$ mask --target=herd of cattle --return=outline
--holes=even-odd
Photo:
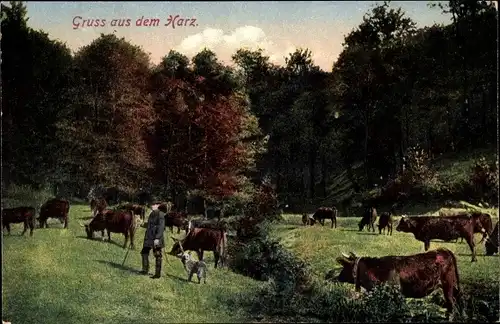
[[[446,215],[440,212],[439,216],[418,215],[401,217],[396,229],[400,232],[411,233],[419,241],[423,242],[425,253],[403,256],[365,257],[359,257],[352,252],[348,255],[344,254],[336,260],[342,267],[339,275],[335,269],[328,272],[325,277],[326,280],[355,284],[356,292],[362,287],[369,291],[378,283],[384,282],[398,285],[404,297],[421,298],[429,295],[439,287],[443,289],[446,308],[450,314],[460,299],[459,277],[456,256],[449,250],[444,248],[428,251],[430,247],[430,241],[434,239],[457,242],[458,238],[465,239],[472,253],[472,262],[477,261],[475,249],[474,234],[480,232],[483,236],[479,244],[485,241],[486,255],[492,255],[498,252],[500,242],[498,221],[493,229],[491,217],[488,213],[474,212],[460,212],[450,215]],[[321,207],[312,215],[302,214],[302,222],[304,226],[320,223],[323,227],[326,219],[331,220],[331,227],[337,227],[336,220],[338,212],[336,208]],[[377,219],[377,212],[375,208],[371,207],[366,209],[358,225],[361,232],[365,226],[375,232],[375,223]],[[393,211],[380,214],[378,226],[379,234],[387,229],[387,235],[392,235],[393,219]]]
[[[431,240],[455,241],[459,238],[465,239],[472,253],[472,262],[476,261],[474,233],[484,234],[479,244],[485,241],[486,255],[497,253],[500,245],[498,221],[493,229],[491,216],[487,213],[475,212],[462,212],[452,215],[430,216],[426,215],[402,216],[395,230],[413,234],[416,239],[424,243],[424,253],[405,256],[359,257],[352,253],[348,255],[344,254],[336,260],[343,268],[337,277],[332,269],[327,275],[325,279],[355,284],[358,291],[361,287],[371,290],[377,282],[393,282],[399,285],[404,296],[418,298],[427,296],[440,286],[443,290],[447,308],[450,312],[459,299],[459,279],[456,259],[452,251],[442,248],[428,252]],[[165,225],[173,234],[173,228],[177,226],[177,234],[183,229],[187,235],[182,239],[175,239],[170,255],[177,255],[185,250],[195,251],[201,261],[205,250],[214,252],[215,269],[218,264],[225,265],[227,254],[227,229],[209,222],[189,220],[186,213],[169,210],[171,206],[167,202],[158,207],[165,215]],[[134,249],[134,234],[139,223],[145,219],[145,206],[126,204],[110,210],[104,198],[91,200],[92,220],[87,224],[82,224],[89,239],[94,238],[94,232],[101,232],[102,239],[106,230],[109,241],[112,233],[121,233],[125,236],[124,249],[130,238],[130,247]],[[38,219],[41,228],[48,227],[47,218],[57,218],[67,228],[70,205],[67,200],[54,198],[41,205]],[[29,226],[31,236],[35,227],[35,207],[17,207],[2,210],[2,225],[10,233],[10,223],[24,223],[23,236]],[[303,226],[319,223],[324,226],[326,220],[330,220],[332,229],[337,227],[338,210],[334,207],[319,207],[313,215],[302,214]],[[361,232],[365,227],[375,232],[375,223],[378,217],[375,207],[370,207],[365,210],[358,225]],[[379,218],[378,228],[380,234],[387,229],[387,234],[392,236],[393,220],[393,211],[382,213]]]

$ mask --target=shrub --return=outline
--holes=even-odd
[[[37,190],[27,185],[19,185],[11,184],[5,191],[2,198],[3,202],[2,203],[4,208],[10,208],[22,206],[32,207],[38,210],[44,202],[54,197],[50,190],[44,189]]]
[[[473,164],[470,176],[470,183],[474,192],[475,196],[480,199],[485,199],[489,202],[496,202],[498,195],[499,178],[498,169],[498,161],[493,162],[489,163],[484,157],[482,157]]]

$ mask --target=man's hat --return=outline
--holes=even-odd
[[[163,203],[160,201],[153,201],[155,202],[151,203],[151,206],[156,205],[160,205]]]

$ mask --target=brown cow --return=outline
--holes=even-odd
[[[448,312],[452,312],[454,306],[458,306],[460,299],[460,290],[458,269],[455,255],[448,249],[442,248],[428,252],[405,256],[363,257],[359,257],[352,253],[348,256],[344,254],[335,260],[343,266],[343,267],[336,281],[356,284],[355,290],[360,292],[360,286],[369,291],[377,284],[386,282],[395,284],[400,287],[402,295],[408,298],[422,298],[428,296],[440,286],[442,288]],[[333,273],[329,272],[325,279],[333,279]]]
[[[7,229],[9,236],[10,234],[10,223],[24,223],[24,229],[21,235],[23,236],[29,227],[30,229],[30,236],[32,236],[34,231],[35,223],[35,216],[36,212],[34,207],[17,207],[13,208],[7,208],[2,210],[2,220],[3,228]]]
[[[68,218],[69,210],[70,206],[69,201],[62,199],[55,198],[49,200],[41,206],[40,213],[38,218],[41,228],[46,227],[48,228],[48,224],[47,222],[48,218],[58,218],[61,222],[64,222],[64,228],[68,228]]]
[[[332,208],[326,207],[319,207],[313,215],[313,219],[314,219],[319,222],[323,227],[324,225],[325,219],[330,219],[332,223],[331,224],[331,228],[333,228],[335,223],[335,229],[337,226],[336,220],[338,212],[336,207],[330,207]]]
[[[431,239],[439,239],[445,241],[450,241],[460,237],[465,238],[472,252],[472,262],[477,261],[476,259],[474,237],[474,229],[476,225],[476,219],[465,215],[447,217],[432,216],[413,216],[411,217],[403,216],[400,221],[396,229],[397,231],[409,233],[413,233],[416,239],[423,242],[425,251],[429,249]]]
[[[465,215],[476,218],[476,224],[474,228],[474,233],[482,233],[482,238],[479,244],[480,244],[493,232],[493,227],[492,220],[490,215],[486,213],[476,212],[472,212],[460,211],[453,213],[447,213],[440,211],[438,216],[447,217],[463,216]],[[461,238],[461,242],[463,242],[463,238]],[[455,244],[458,240],[457,238]]]
[[[130,238],[130,245],[131,249],[134,249],[134,237],[136,226],[134,216],[130,211],[120,211],[106,210],[106,211],[99,213],[93,218],[89,224],[79,224],[84,227],[88,238],[93,239],[95,231],[102,231],[106,230],[108,235],[108,241],[111,241],[111,233],[122,233],[125,237],[123,248],[126,248],[129,236]]]
[[[181,240],[171,237],[175,242],[169,254],[175,256],[182,252],[181,245],[185,251],[195,251],[198,255],[198,260],[203,260],[204,251],[213,251],[214,255],[215,269],[220,259],[222,267],[224,265],[226,256],[227,238],[226,232],[222,230],[211,229],[207,228],[192,228],[185,237]]]
[[[390,212],[383,212],[380,216],[378,226],[379,230],[379,234],[381,234],[383,229],[384,233],[385,233],[385,229],[387,228],[387,233],[388,235],[392,235],[393,228],[393,224],[392,213]]]
[[[499,223],[497,222],[491,234],[486,241],[485,245],[486,251],[486,255],[492,255],[496,253],[498,253],[500,244],[499,227]]]
[[[165,230],[168,226],[173,234],[173,226],[177,227],[177,234],[179,234],[181,229],[185,230],[187,235],[188,229],[188,225],[187,214],[183,212],[170,212],[166,214],[165,219]]]
[[[118,207],[119,210],[123,210],[130,211],[134,216],[137,215],[141,218],[142,221],[144,221],[145,217],[145,207],[140,205],[128,203],[129,204],[125,204]]]
[[[358,225],[359,227],[359,232],[360,230],[361,232],[366,225],[369,232],[371,226],[372,229],[374,233],[375,229],[374,225],[377,218],[377,212],[375,208],[371,207],[366,209],[361,220],[360,221]]]

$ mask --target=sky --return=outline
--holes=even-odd
[[[312,52],[314,63],[326,71],[331,71],[334,62],[342,50],[342,44],[345,36],[362,22],[363,15],[369,12],[379,2],[371,1],[287,1],[271,2],[264,2],[27,2],[29,26],[47,32],[52,39],[58,39],[64,42],[74,51],[90,43],[102,33],[114,33],[136,45],[140,45],[146,52],[150,53],[152,62],[157,63],[172,49],[179,51],[190,58],[201,50],[206,47],[214,51],[220,60],[227,64],[231,64],[231,56],[238,49],[244,47],[251,49],[262,48],[275,64],[284,64],[284,57],[297,48],[309,48]],[[392,1],[391,6],[400,7],[416,22],[418,27],[429,26],[435,23],[450,23],[451,17],[442,13],[438,8],[428,8],[428,1]],[[136,26],[146,19],[159,19],[158,26]],[[130,26],[111,26],[114,19],[123,20],[130,19]],[[86,26],[91,19],[95,25],[97,19],[106,19],[104,26]]]

